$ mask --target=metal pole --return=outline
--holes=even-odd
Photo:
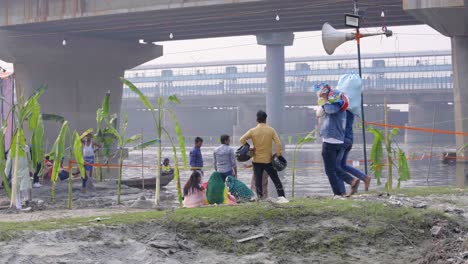
[[[365,173],[367,176],[368,174],[367,153],[366,146],[365,122],[364,106],[363,92],[363,90],[361,93],[361,111],[362,119],[361,117],[362,125],[363,146],[364,159]],[[356,39],[357,43],[358,61],[359,75],[362,81],[362,75],[361,58],[360,39],[361,37],[360,32],[358,27],[357,32]]]
[[[145,187],[144,170],[144,149],[142,146],[141,151],[141,158],[142,164],[141,162],[142,166],[141,171],[142,184],[142,188],[144,191]],[[141,128],[141,143],[142,145],[144,143],[143,134],[144,136],[143,132],[143,128]]]

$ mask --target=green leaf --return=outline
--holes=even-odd
[[[61,124],[63,124],[64,121],[65,123],[65,118],[59,115],[53,114],[42,114],[42,119],[45,121],[53,121],[57,122]]]
[[[398,150],[398,176],[399,174],[398,183],[398,187],[400,186],[400,182],[405,181],[410,179],[410,170],[409,168],[407,159],[405,154],[403,150],[399,149]]]
[[[32,155],[32,162],[35,167],[37,163],[42,163],[44,158],[44,127],[41,115],[37,115],[36,118],[37,118],[36,125],[35,129],[33,130],[32,139],[31,137]]]
[[[128,115],[125,111],[124,117],[123,128],[122,126],[121,133],[121,138],[125,138],[125,133],[127,129],[128,125]]]
[[[382,147],[383,139],[384,138],[382,132],[373,128],[369,128],[368,131],[374,134],[374,141],[372,146],[370,155],[371,161],[371,169],[377,181],[377,184],[380,185],[381,183],[381,179],[382,173],[384,166],[383,159],[384,161],[383,146]]]
[[[394,135],[398,135],[399,129],[398,128],[394,128],[391,130],[391,134]]]
[[[171,95],[168,97],[168,101],[179,104],[181,103],[177,96],[175,95]]]
[[[107,132],[111,134],[119,141],[119,145],[122,146],[124,142],[123,143],[123,138],[121,138],[118,132],[114,127],[110,126],[108,126],[106,130],[106,132]]]
[[[184,136],[183,136],[181,128],[177,118],[176,117],[174,112],[170,109],[168,109],[168,113],[169,112],[173,122],[174,122],[174,126],[176,134],[178,139],[179,145],[180,150],[183,163],[183,168],[186,169],[187,165],[187,160],[186,153]],[[170,137],[169,133],[168,136]]]
[[[108,91],[105,96],[103,100],[101,108],[102,110],[102,114],[103,118],[107,117],[109,115],[110,109],[110,91]]]
[[[150,109],[150,111],[154,112],[155,107],[151,103],[145,95],[131,82],[124,78],[121,78],[122,83],[126,85],[130,90],[138,95],[140,100],[146,108]]]
[[[93,132],[93,128],[90,128],[88,129],[81,134],[79,138],[81,139],[79,140],[81,140],[87,136],[89,134]]]
[[[53,150],[55,154],[53,167],[51,179],[54,184],[57,180],[60,167],[61,161],[64,156],[65,149],[65,145],[68,128],[68,121],[65,121],[62,126],[60,130],[59,134],[54,144],[55,149]]]
[[[83,150],[82,152],[83,147],[80,136],[75,130],[74,135],[73,148],[73,152],[75,159],[75,160],[77,163],[78,168],[80,172],[81,177],[84,178],[86,177],[85,172],[84,163],[85,163],[83,155]]]
[[[4,135],[6,130],[6,126],[4,122],[0,130],[0,173],[5,191],[8,197],[11,198],[11,190],[8,183],[8,179],[6,173],[5,175],[5,170],[6,164],[4,144],[5,144]]]
[[[144,149],[151,146],[156,144],[157,143],[161,141],[159,139],[155,139],[153,140],[152,140],[142,143],[138,145],[133,148],[135,150],[139,150]]]
[[[136,135],[135,135],[131,137],[126,139],[125,141],[125,145],[126,145],[139,140],[141,139],[143,135],[142,134],[138,134]]]
[[[25,157],[24,146],[25,148],[26,142],[24,136],[24,130],[18,127],[14,135],[10,150],[11,152],[11,158],[16,157],[16,145],[19,144],[19,148],[18,149],[19,153],[19,157]],[[19,138],[19,142],[18,144],[18,140]]]

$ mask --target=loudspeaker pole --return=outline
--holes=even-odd
[[[366,144],[365,123],[364,103],[363,90],[365,89],[362,89],[361,94],[361,116],[362,128],[363,144],[364,164],[365,170],[365,174],[368,175],[367,153]],[[358,62],[359,76],[362,82],[362,74],[361,57],[361,53],[360,42],[361,36],[359,26],[356,29],[356,40],[357,44]],[[358,7],[357,0],[354,0],[354,14],[358,16]]]
[[[365,123],[364,104],[363,89],[361,92],[361,116],[362,128],[363,144],[364,162],[365,170],[365,174],[368,175],[367,153],[366,144]],[[355,30],[357,31],[356,38],[357,43],[358,61],[359,75],[362,81],[362,73],[361,58],[361,54],[360,41],[361,37],[359,27]]]

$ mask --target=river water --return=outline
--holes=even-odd
[[[447,148],[444,146],[434,146],[432,150],[433,154],[432,163],[429,170],[430,157],[430,148],[426,146],[416,145],[403,145],[402,147],[409,157],[415,158],[409,161],[411,173],[411,179],[402,183],[400,188],[413,187],[442,186],[449,186],[455,184],[455,165],[451,164],[443,164],[441,161],[442,152]],[[298,153],[296,168],[297,168],[295,183],[295,193],[296,197],[312,195],[330,195],[332,194],[328,179],[324,172],[321,154],[321,144],[306,145]],[[288,162],[288,168],[281,178],[288,198],[291,196],[292,175],[292,167],[293,145],[287,145],[285,155]],[[205,166],[204,170],[205,174],[204,181],[208,180],[209,176],[213,171],[213,151],[216,146],[202,146],[202,152]],[[363,154],[361,146],[356,146],[350,153],[348,160],[363,171],[364,169],[363,162],[358,163],[358,160],[363,160]],[[147,166],[150,165],[155,165],[157,154],[155,147],[143,151],[143,164]],[[141,151],[130,151],[129,157],[124,163],[128,165],[142,165],[142,155]],[[250,186],[252,174],[252,169],[243,169],[243,163],[239,163],[239,179]],[[138,168],[125,168],[123,177],[127,178],[142,177],[142,169]],[[155,177],[155,169],[144,169],[144,178]],[[169,148],[164,148],[163,157],[168,157],[173,165],[173,155]],[[190,171],[181,171],[181,182],[183,186],[190,174]],[[381,186],[377,186],[374,178],[371,184],[371,189],[383,188],[386,179],[383,177]],[[173,180],[166,188],[167,192],[175,193],[175,182]],[[393,179],[394,187],[396,187],[397,172],[395,169]],[[191,150],[187,147],[187,153]]]

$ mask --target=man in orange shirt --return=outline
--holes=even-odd
[[[272,143],[275,142],[276,152],[277,157],[281,156],[281,142],[275,130],[266,124],[267,114],[263,111],[257,111],[257,126],[251,129],[239,139],[242,146],[250,139],[252,140],[254,148],[253,163],[253,169],[256,176],[256,191],[258,198],[263,198],[262,177],[264,171],[266,171],[275,185],[278,195],[280,198],[285,196],[283,186],[277,172],[272,165]]]

